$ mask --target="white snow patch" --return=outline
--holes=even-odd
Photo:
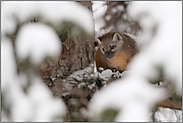
[[[7,37],[6,39],[3,35],[1,43],[1,53],[2,57],[1,68],[2,74],[1,72],[2,91],[4,98],[3,97],[2,113],[4,109],[5,108],[9,108],[10,112],[10,118],[5,115],[7,114],[3,113],[2,118],[3,121],[13,122],[11,121],[17,122],[38,121],[46,121],[48,122],[53,121],[56,119],[52,119],[55,115],[64,116],[66,112],[66,107],[62,101],[62,100],[53,98],[49,89],[43,84],[42,80],[36,78],[29,89],[28,95],[24,93],[22,86],[26,86],[27,77],[22,72],[18,77],[16,69],[16,65],[13,53],[13,48],[11,42]]]
[[[108,15],[105,17],[106,21],[109,21],[112,17],[109,15]]]
[[[105,80],[111,78],[111,77],[113,73],[110,69],[108,69],[104,71],[100,74],[99,72],[100,78],[101,78]]]
[[[11,43],[11,40],[8,38],[2,37],[1,46],[1,79],[2,89],[6,88],[6,87],[9,82],[13,82],[14,80],[15,77],[16,79],[16,65],[13,53],[13,47]]]
[[[115,122],[128,121],[150,121],[150,114],[149,116],[150,111],[153,106],[153,104],[159,101],[160,100],[164,99],[166,94],[164,89],[156,88],[154,87],[150,84],[144,79],[135,75],[129,75],[129,77],[122,80],[117,80],[107,86],[96,93],[89,104],[89,110],[88,110],[91,117],[99,115],[105,109],[109,108],[113,108],[118,110],[120,111],[116,118]],[[123,115],[120,114],[122,113]]]
[[[118,11],[123,11],[124,10],[124,6],[122,5],[118,5],[117,8]]]
[[[93,33],[94,29],[93,24],[92,12],[85,7],[76,2],[66,1],[3,1],[2,4],[2,31],[3,33],[16,31],[15,30],[16,25],[15,24],[16,22],[15,17],[14,19],[12,15],[14,15],[18,17],[21,22],[25,22],[26,21],[32,17],[37,15],[41,15],[42,18],[55,24],[64,20],[72,21],[73,22],[79,25],[83,28],[90,33]]]
[[[91,67],[87,67],[82,70],[75,71],[75,72],[68,77],[69,78],[73,78],[82,79],[83,75],[85,76],[86,77],[89,75],[85,73],[91,73],[92,72],[92,68]],[[84,75],[84,74],[85,74],[86,75]]]
[[[45,84],[39,78],[35,78],[34,82],[36,83],[34,84],[30,87],[28,91],[28,95],[32,104],[32,106],[34,109],[35,110],[34,113],[35,116],[33,121],[42,122],[49,122],[53,121],[53,116],[58,116],[56,115],[63,116],[66,114],[66,106],[64,102],[61,99],[53,98],[52,93],[47,88]]]
[[[182,29],[181,31],[182,23],[182,9],[181,2],[176,1],[174,2],[167,1],[165,2],[147,2],[143,1],[145,2],[133,2],[129,8],[129,13],[131,17],[135,20],[136,20],[140,19],[140,23],[142,27],[142,28],[152,32],[153,29],[156,23],[157,25],[157,32],[153,39],[150,39],[148,35],[149,35],[150,32],[145,31],[145,30],[139,35],[138,42],[143,44],[147,47],[141,50],[144,51],[135,57],[135,58],[129,66],[129,70],[134,71],[139,74],[143,74],[143,76],[147,77],[156,77],[157,71],[155,70],[155,66],[162,65],[164,66],[163,70],[165,74],[165,77],[170,80],[173,80],[173,82],[176,86],[176,90],[181,96],[182,88],[182,81],[181,77],[182,73],[181,67],[182,69],[182,51],[181,53],[182,45]],[[149,40],[151,40],[151,44],[147,46],[145,42]],[[138,17],[140,17],[143,16],[142,20]],[[144,11],[146,14],[147,16],[144,15]]]
[[[93,4],[92,8],[94,12],[93,15],[94,15],[94,19],[97,19],[103,16],[105,13],[107,9],[107,5],[103,5],[107,2],[103,1],[93,1]]]
[[[159,120],[156,122],[182,122],[182,111],[178,110],[171,110],[173,109],[159,107],[157,113],[156,111],[155,116],[156,120]]]
[[[94,10],[93,15],[95,26],[95,31],[96,31],[100,32],[102,27],[106,26],[105,25],[105,22],[103,18],[103,17],[107,10],[107,5],[103,5],[107,2],[103,1],[92,1],[93,5],[92,6],[93,12]]]
[[[42,62],[46,56],[54,57],[58,57],[60,55],[61,49],[61,42],[58,36],[54,30],[50,27],[44,24],[40,23],[31,23],[23,25],[23,26],[20,30],[17,36],[16,41],[16,50],[17,54],[20,59],[25,59],[30,56],[32,62],[37,64]]]
[[[114,14],[115,12],[116,14],[117,10],[116,8],[112,8],[111,10]]]

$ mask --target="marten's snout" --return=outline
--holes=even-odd
[[[115,52],[110,51],[106,51],[108,52],[105,52],[106,57],[108,58],[112,58],[113,57]]]

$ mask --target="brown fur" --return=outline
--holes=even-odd
[[[95,57],[97,69],[99,72],[99,67],[101,67],[105,69],[103,70],[110,69],[116,69],[120,71],[121,72],[125,71],[126,67],[131,60],[133,56],[137,53],[138,53],[138,48],[136,42],[129,36],[125,34],[121,34],[117,33],[122,37],[122,42],[118,42],[117,47],[117,52],[116,52],[109,57],[111,58],[106,57],[105,53],[102,51],[101,50],[104,46],[105,44],[105,49],[110,46],[111,42],[112,44],[116,44],[113,42],[114,38],[113,38],[116,33],[115,32],[111,32],[106,34],[101,37],[97,38],[102,42],[99,47],[99,48],[96,53]]]

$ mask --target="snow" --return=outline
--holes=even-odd
[[[109,69],[108,69],[104,71],[100,74],[99,72],[99,76],[105,80],[107,79],[105,78],[110,78],[112,76],[113,72]]]
[[[28,95],[31,101],[33,106],[36,110],[34,111],[36,111],[34,115],[35,115],[34,121],[40,122],[38,121],[45,122],[50,122],[55,120],[56,119],[52,119],[53,115],[56,116],[58,116],[56,115],[62,116],[66,114],[66,106],[64,102],[59,99],[54,99],[51,92],[47,88],[45,84],[43,83],[41,79],[37,78],[34,80],[35,84],[34,84],[30,87],[28,91]],[[53,114],[51,115],[49,114]]]
[[[5,105],[3,106],[8,106],[12,104],[13,101],[12,112],[12,116],[18,118],[18,116],[17,115],[22,112],[22,116],[25,118],[29,119],[30,117],[29,113],[31,113],[31,110],[30,105],[29,101],[24,98],[26,98],[21,91],[19,80],[16,74],[16,69],[15,60],[13,54],[13,49],[12,45],[8,39],[4,38],[3,38],[1,43],[2,51],[2,64],[1,62],[2,69],[1,67],[2,72],[2,76],[1,80],[2,84],[2,93],[5,94],[6,94],[5,101]],[[26,111],[30,110],[29,112]],[[22,120],[24,120],[23,117]],[[8,89],[9,91],[6,90]],[[19,96],[18,98],[16,97]]]
[[[8,83],[9,82],[13,81],[13,79],[11,79],[16,77],[15,72],[16,74],[16,66],[14,57],[13,52],[13,47],[9,38],[2,37],[1,46],[1,75],[2,79],[1,77],[2,90],[4,87],[5,89]],[[9,77],[10,76],[12,77]]]
[[[114,81],[110,84],[96,93],[92,99],[92,100],[89,105],[89,110],[88,110],[91,117],[93,117],[99,115],[103,110],[109,108],[113,108],[119,110],[119,114],[117,116],[115,120],[116,122],[129,121],[150,121],[150,115],[147,115],[151,112],[150,111],[153,106],[153,104],[162,99],[166,97],[166,94],[164,89],[158,89],[152,86],[148,81],[137,76],[132,73],[130,73],[130,75],[122,80],[118,80]]]
[[[22,87],[25,88],[28,83],[28,79],[25,73],[21,72],[20,71],[19,76],[20,82]]]
[[[40,23],[28,23],[30,24],[26,24],[21,27],[16,39],[16,51],[19,58],[24,60],[28,57],[30,56],[32,63],[36,63],[34,64],[41,63],[44,59],[45,57],[49,56],[55,58],[59,57],[59,56],[61,52],[61,42],[58,36],[54,30],[50,27],[44,24]]]
[[[111,12],[112,10],[112,13],[117,13],[117,9],[116,8],[112,8]]]
[[[101,28],[105,26],[105,22],[103,18],[102,18],[105,14],[107,10],[107,5],[103,5],[107,2],[103,1],[92,1],[93,4],[92,7],[93,12],[94,10],[93,15],[95,27],[95,30],[97,34],[97,37],[102,34],[100,34],[101,32]]]
[[[54,98],[50,90],[46,86],[42,80],[36,76],[30,81],[31,85],[28,89],[27,93],[24,92],[23,88],[27,86],[28,82],[28,78],[26,73],[20,73],[18,76],[12,43],[12,41],[4,35],[13,33],[16,29],[17,24],[14,16],[16,16],[20,22],[24,22],[29,20],[33,16],[40,14],[43,18],[55,24],[65,19],[72,21],[84,28],[88,32],[92,33],[93,29],[93,25],[91,12],[82,6],[74,2],[37,2],[33,1],[29,2],[9,2],[11,1],[6,2],[2,1],[2,21],[1,23],[2,27],[1,56],[2,54],[1,64],[2,76],[1,80],[2,84],[3,104],[2,105],[3,121],[19,121],[17,122],[36,121],[48,122],[55,121],[62,121],[67,111],[65,103],[60,99]],[[23,60],[30,56],[31,62],[36,64],[41,63],[46,56],[54,58],[59,56],[61,51],[61,42],[58,36],[54,30],[49,26],[42,23],[26,23],[19,29],[15,44],[17,55],[19,59]],[[5,111],[4,108],[8,108],[10,111],[10,115],[8,116]],[[67,11],[62,14],[57,14],[61,11]],[[75,12],[73,15],[73,10]]]
[[[148,81],[149,79],[153,79],[158,77],[158,71],[156,67],[161,66],[163,67],[163,71],[165,75],[165,82],[168,80],[173,80],[171,83],[175,86],[175,90],[177,94],[181,96],[182,88],[182,81],[181,77],[182,73],[182,55],[181,51],[182,47],[182,29],[181,31],[182,23],[182,9],[181,2],[149,2],[145,1],[138,2],[136,1],[131,4],[128,9],[129,14],[133,20],[139,21],[142,31],[138,37],[137,41],[142,47],[141,52],[135,56],[130,64],[129,64],[127,69],[130,73],[125,78],[115,81],[110,84],[96,93],[89,104],[89,108],[88,110],[90,118],[94,117],[96,118],[100,118],[100,115],[105,109],[112,108],[120,111],[119,112],[115,119],[116,122],[125,121],[134,121],[145,122],[151,121],[151,111],[153,107],[159,101],[163,100],[169,96],[165,88],[158,88],[152,85]],[[156,33],[153,33],[152,29],[153,30],[156,25]]]
[[[16,21],[14,17],[12,15],[16,16],[18,17],[20,22],[24,22],[28,20],[31,16],[40,15],[41,15],[42,18],[54,24],[55,24],[64,20],[72,21],[72,22],[77,24],[81,26],[83,28],[90,33],[93,33],[94,29],[93,24],[92,13],[87,8],[83,6],[78,3],[69,1],[14,1],[3,1],[2,4],[2,24],[1,22],[2,28],[2,32],[14,32],[16,27],[15,22],[16,24]]]
[[[158,119],[155,119],[159,122],[182,122],[182,111],[178,110],[172,110],[168,108],[163,108],[159,107],[157,112],[155,113],[155,117]]]
[[[16,83],[9,86],[11,90],[11,91],[8,96],[11,96],[9,97],[13,102],[11,112],[12,117],[12,121],[18,122],[34,121],[48,122],[58,120],[52,118],[58,115],[60,116],[64,116],[66,112],[66,107],[64,103],[59,99],[54,99],[51,94],[51,93],[40,79],[35,79],[34,83],[29,89],[27,95],[25,95],[24,91],[23,93],[21,87],[17,84],[19,81]]]
[[[104,16],[107,9],[107,5],[103,5],[107,2],[103,1],[92,1],[93,4],[92,9],[94,11],[93,16],[94,14],[94,19],[97,19],[103,16],[103,14]]]
[[[43,81],[38,78],[35,78],[34,81],[27,94],[25,94],[21,86],[21,85],[25,86],[26,83],[22,82],[23,81],[27,81],[25,75],[21,73],[20,77],[17,75],[16,70],[16,66],[14,57],[13,52],[13,48],[11,43],[9,39],[3,37],[2,39],[1,46],[1,50],[2,60],[1,64],[2,76],[1,80],[2,84],[2,93],[4,98],[3,99],[4,103],[2,105],[2,109],[3,115],[2,120],[5,121],[20,121],[18,122],[27,121],[55,121],[55,119],[52,119],[55,115],[64,116],[66,112],[66,107],[62,100],[53,98],[50,90],[44,85]],[[8,118],[4,112],[4,107],[9,108],[10,108],[10,117],[11,119]]]
[[[122,5],[118,5],[117,8],[118,11],[124,11],[124,6]]]
[[[138,42],[148,47],[141,49],[144,51],[136,57],[132,62],[129,67],[130,70],[142,75],[145,77],[153,78],[157,76],[154,67],[155,66],[163,65],[163,71],[167,80],[172,80],[176,87],[176,92],[180,95],[181,95],[182,89],[182,81],[181,77],[182,73],[181,67],[182,69],[182,51],[181,53],[182,45],[182,29],[181,31],[182,23],[182,8],[180,2],[171,2],[167,1],[169,2],[154,2],[156,3],[150,2],[143,2],[145,3],[138,2],[134,2],[129,8],[129,10],[133,8],[133,12],[129,11],[130,16],[134,19],[137,20],[140,15],[145,11],[147,13],[148,11],[148,16],[144,16],[140,23],[143,28],[149,30],[149,31],[153,29],[154,24],[158,24],[157,31],[157,32],[153,39],[149,38],[146,31],[142,31],[141,35],[139,35]],[[150,45],[146,45],[147,42],[143,39],[150,41]]]

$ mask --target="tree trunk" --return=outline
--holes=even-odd
[[[62,52],[60,58],[59,57],[58,61],[50,62],[52,61],[45,61],[41,66],[39,70],[39,73],[43,79],[58,78],[67,78],[69,75],[78,70],[80,70],[84,68],[89,66],[92,63],[94,63],[94,34],[91,34],[93,35],[87,33],[83,30],[82,29],[78,31],[79,30],[74,30],[72,29],[76,26],[74,25],[69,26],[66,30],[65,28],[66,34],[66,39],[63,38],[62,41]],[[85,6],[91,10],[92,12],[92,3],[88,1],[86,2],[77,2]],[[80,31],[81,32],[77,35],[72,34],[75,33]]]
[[[86,108],[91,95],[95,92],[91,91],[86,88],[79,88],[78,85],[80,82],[76,83],[74,86],[67,80],[72,73],[76,71],[81,70],[87,67],[91,64],[94,63],[94,55],[95,51],[94,46],[94,32],[93,34],[89,34],[75,24],[68,22],[66,22],[62,24],[64,25],[61,35],[59,35],[62,41],[62,51],[59,59],[55,61],[50,61],[46,60],[40,67],[38,71],[39,71],[39,75],[40,75],[47,85],[52,91],[54,96],[62,98],[65,103],[66,104],[69,111],[64,121],[86,121],[86,117],[85,119],[80,113],[77,118],[73,116],[73,112],[79,112],[80,108],[84,107]],[[92,13],[92,3],[88,1],[86,2],[80,1],[82,2],[78,2],[78,3],[87,7]],[[77,105],[73,105],[72,101],[77,101]]]

